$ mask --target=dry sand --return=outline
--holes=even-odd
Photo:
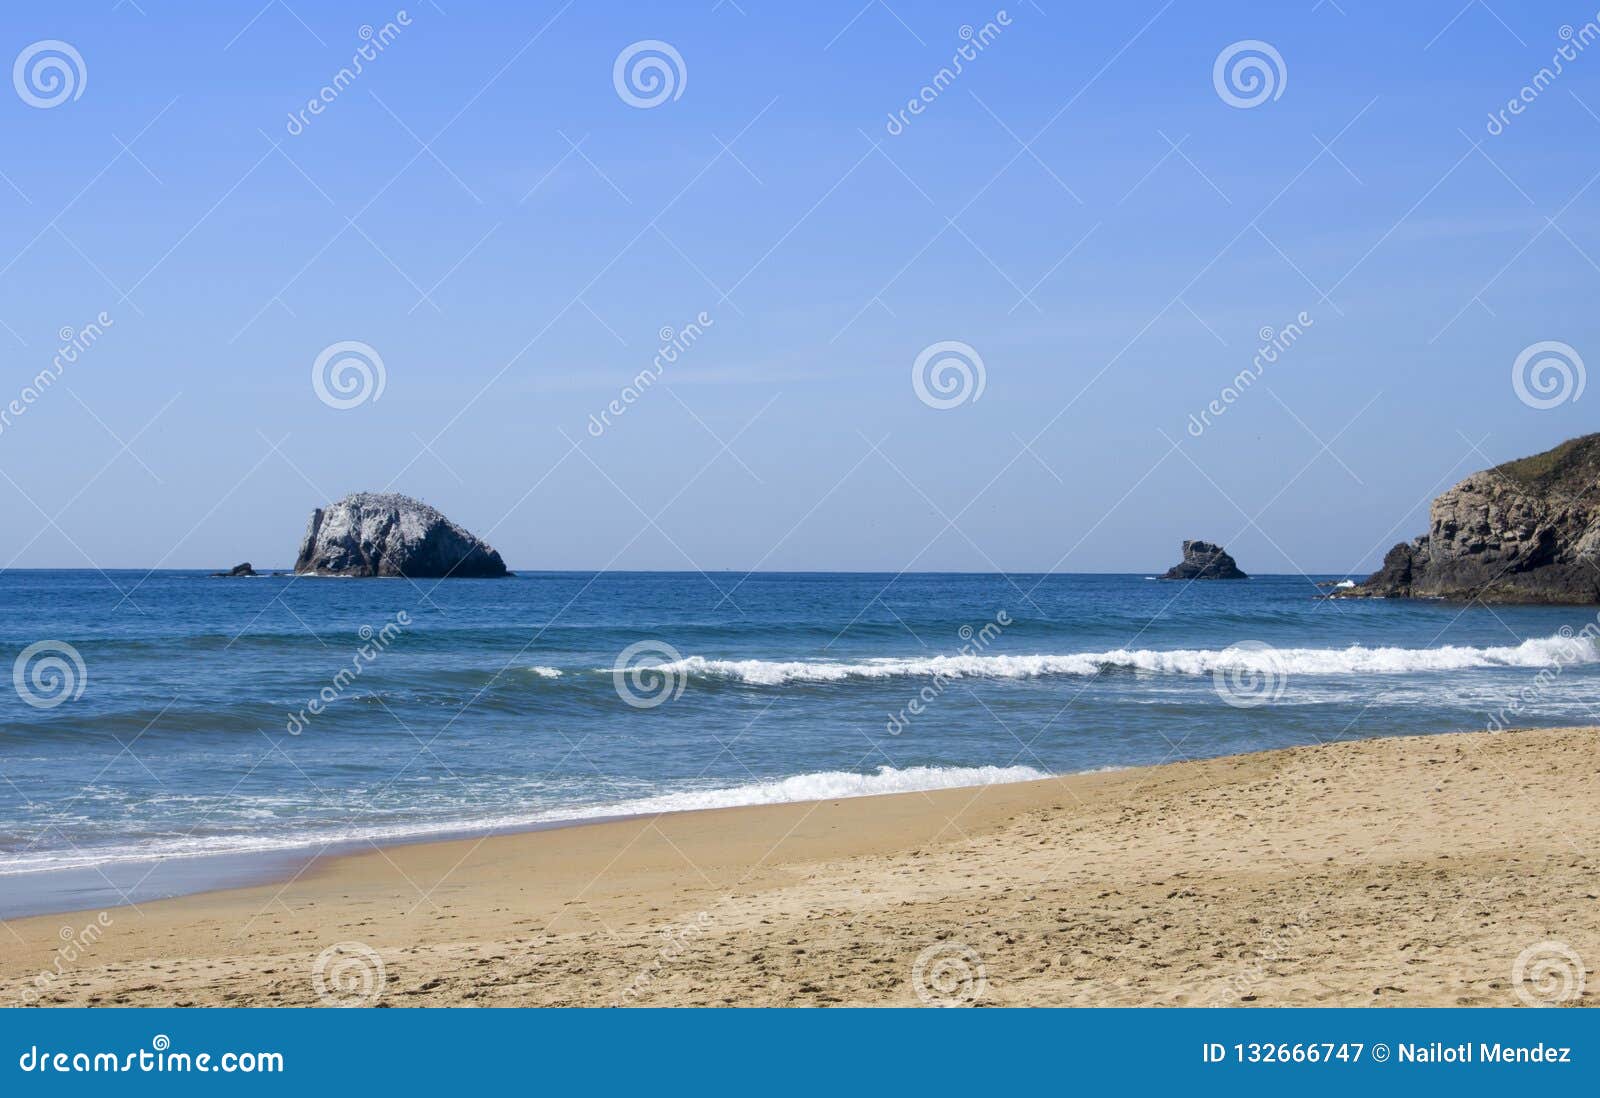
[[[385,1005],[915,1005],[924,1000],[995,1005],[1517,1005],[1514,965],[1529,950],[1524,994],[1593,1005],[1600,990],[1581,965],[1600,963],[1600,730],[1589,728],[1368,740],[995,787],[678,814],[486,839],[394,847],[315,862],[294,881],[82,914],[16,919],[0,930],[0,1004],[306,1005],[358,996]]]

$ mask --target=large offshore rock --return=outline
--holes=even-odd
[[[357,492],[312,513],[295,565],[295,574],[342,576],[434,578],[455,577],[470,578],[503,577],[509,575],[499,553],[425,503],[399,494]]]

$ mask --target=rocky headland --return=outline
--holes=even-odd
[[[1430,507],[1429,533],[1390,548],[1379,571],[1354,588],[1335,592],[1336,597],[1433,598],[1492,603],[1600,604],[1600,454],[1600,433],[1572,439],[1550,450],[1475,473],[1438,496]]]

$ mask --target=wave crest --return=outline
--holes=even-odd
[[[1205,675],[1219,671],[1230,672],[1324,675],[1385,674],[1511,667],[1543,668],[1557,664],[1600,663],[1600,649],[1588,638],[1555,636],[1527,640],[1514,646],[1410,648],[1350,646],[1343,648],[1252,648],[1155,650],[1122,649],[1085,653],[1021,655],[951,655],[911,658],[874,658],[856,662],[822,661],[722,660],[693,656],[661,665],[660,670],[694,678],[729,681],[761,686],[907,678],[991,678],[1022,679],[1061,675],[1088,676],[1115,669],[1158,674]]]

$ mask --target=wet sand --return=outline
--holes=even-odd
[[[1586,969],[1600,961],[1600,730],[1587,728],[1377,739],[973,789],[683,813],[519,834],[376,849],[312,862],[292,880],[85,913],[17,918],[0,926],[0,1003],[54,1005],[309,1005],[350,1002],[390,1005],[1514,1005],[1532,1000],[1594,1005],[1600,984]]]

